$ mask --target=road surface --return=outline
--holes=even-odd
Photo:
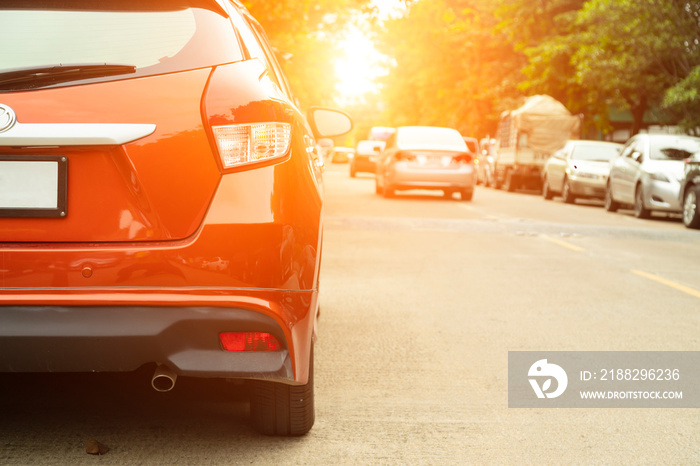
[[[181,378],[172,393],[155,393],[149,388],[150,374],[0,375],[4,395],[0,401],[0,464],[440,464],[580,464],[585,463],[700,464],[700,411],[695,409],[508,409],[508,351],[700,351],[700,232],[685,229],[677,216],[638,220],[628,211],[610,215],[596,201],[567,205],[560,200],[546,201],[534,193],[509,193],[478,187],[472,202],[444,199],[437,193],[416,191],[385,199],[375,194],[373,176],[348,177],[347,165],[330,164],[326,171],[326,204],[319,339],[316,344],[316,424],[308,436],[293,439],[261,437],[250,429],[244,389],[221,382]],[[91,437],[111,448],[99,458],[84,453]]]

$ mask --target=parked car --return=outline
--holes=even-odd
[[[350,161],[350,176],[355,177],[358,172],[365,172],[374,174],[376,169],[376,159],[385,146],[385,141],[380,141],[363,140],[359,141],[355,149],[354,157]]]
[[[368,140],[378,141],[382,141],[386,142],[396,131],[396,128],[391,127],[387,127],[375,126],[370,129],[368,135]]]
[[[472,156],[474,166],[476,175],[476,184],[483,184],[485,179],[483,170],[480,169],[482,155],[478,139],[471,137],[463,137],[464,140],[467,146],[468,151]]]
[[[679,198],[680,190],[680,181],[683,176],[684,160],[700,150],[700,138],[683,135],[655,134],[639,134],[632,137],[611,162],[609,177],[606,185],[605,206],[606,210],[614,212],[622,205],[630,205],[634,207],[635,217],[647,219],[652,211],[681,212],[681,206]]]
[[[390,198],[398,190],[423,189],[442,190],[446,197],[452,197],[453,193],[458,192],[463,200],[472,200],[476,179],[472,158],[462,137],[458,131],[450,128],[418,126],[399,127],[395,134],[390,137],[377,163],[376,192]]]
[[[481,152],[475,161],[475,165],[477,170],[478,176],[481,179],[484,186],[489,187],[494,186],[494,179],[496,155],[496,139],[482,138],[480,144]]]
[[[542,193],[545,200],[550,200],[556,195],[561,195],[565,203],[574,203],[577,198],[591,198],[604,199],[606,183],[610,167],[610,160],[616,156],[623,144],[601,141],[569,140],[563,148],[557,151],[546,161],[543,171]]]
[[[683,210],[683,222],[685,226],[689,228],[700,229],[700,151],[696,153],[684,161],[684,174],[680,184],[679,197]]]
[[[354,155],[354,151],[352,148],[342,147],[334,147],[331,151],[330,158],[332,163],[348,163],[352,159]]]
[[[120,372],[150,366],[154,372],[150,383],[158,392],[172,390],[178,376],[245,380],[250,385],[252,425],[264,434],[299,435],[306,433],[314,423],[313,348],[321,251],[322,194],[320,172],[314,162],[316,137],[334,137],[351,130],[353,124],[344,113],[312,107],[306,118],[300,111],[261,27],[238,1],[100,2],[75,0],[68,2],[14,2],[0,6],[3,23],[10,26],[14,44],[3,51],[0,70],[0,173],[6,182],[0,184],[0,372]]]

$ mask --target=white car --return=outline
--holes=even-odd
[[[605,209],[614,213],[622,204],[634,206],[635,217],[646,218],[650,216],[651,211],[678,212],[682,210],[679,198],[680,182],[684,173],[684,160],[700,150],[700,138],[683,135],[655,134],[638,134],[631,138],[616,157],[611,161],[609,178],[606,186]]]
[[[447,198],[451,198],[454,192],[458,192],[463,200],[472,200],[476,180],[476,175],[473,163],[473,155],[469,152],[465,141],[457,130],[443,127],[409,126],[399,128],[389,139],[377,162],[376,192],[390,198],[398,190],[423,189],[442,190]]]
[[[543,183],[542,193],[545,200],[550,200],[556,195],[561,195],[565,203],[574,203],[577,198],[594,198],[603,199],[605,195],[605,188],[611,161],[618,153],[623,144],[600,141],[578,140],[569,140],[564,147],[556,152],[546,161],[543,171]]]

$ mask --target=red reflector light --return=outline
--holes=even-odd
[[[237,352],[248,351],[277,351],[281,349],[281,345],[278,339],[272,334],[265,332],[229,332],[220,334],[220,340],[224,350]]]
[[[413,154],[409,152],[405,151],[398,151],[394,156],[395,160],[398,161],[415,161],[417,157]]]

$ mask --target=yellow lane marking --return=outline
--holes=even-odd
[[[546,236],[543,235],[542,238],[553,243],[576,252],[581,252],[585,251],[585,249],[574,245],[564,241]]]
[[[698,298],[700,298],[700,291],[669,280],[663,278],[652,274],[637,270],[631,270],[631,272],[637,275],[657,282],[668,286],[677,290]]]

